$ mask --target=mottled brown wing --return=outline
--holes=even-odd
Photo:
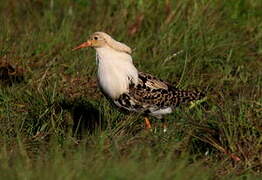
[[[193,91],[184,91],[177,88],[166,82],[152,76],[152,75],[140,72],[139,75],[139,80],[138,85],[130,84],[128,93],[124,93],[117,99],[113,100],[114,104],[119,108],[124,111],[129,112],[135,112],[147,114],[152,115],[160,119],[162,115],[165,114],[165,110],[169,108],[173,109],[174,108],[182,103],[183,103],[199,99],[205,96],[201,92]],[[169,109],[167,112],[168,113]]]
[[[144,107],[154,106],[160,108],[168,107],[172,106],[173,107],[177,106],[181,103],[182,103],[194,100],[199,99],[199,94],[198,92],[190,91],[186,91],[180,90],[177,88],[168,83],[153,76],[145,73],[139,72],[139,81],[137,85],[135,86],[130,86],[129,94],[131,98],[138,102],[135,103],[138,104],[143,104]]]
[[[170,106],[173,96],[171,91],[171,85],[149,74],[139,72],[139,81],[137,85],[135,86],[130,85],[129,93],[130,97],[134,99],[135,100],[137,104],[141,104],[144,106],[142,107],[152,106],[161,107]]]

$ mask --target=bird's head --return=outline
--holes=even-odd
[[[115,40],[109,35],[103,32],[95,32],[89,37],[87,41],[72,49],[75,50],[76,50],[87,47],[100,48],[105,47],[109,47],[116,50],[117,51],[124,52],[130,54],[131,54],[132,51],[131,50],[128,46],[122,43]]]

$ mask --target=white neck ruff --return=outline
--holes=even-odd
[[[138,80],[138,72],[134,65],[133,66],[132,58],[130,55],[124,52],[120,52],[113,49],[107,46],[104,47],[96,48],[96,55],[98,67],[98,80],[100,88],[102,88],[103,92],[107,94],[109,96],[114,99],[118,98],[122,93],[125,93],[129,91],[129,85],[131,81],[135,84],[137,84]]]

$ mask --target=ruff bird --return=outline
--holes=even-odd
[[[145,120],[146,128],[151,128],[151,125],[148,116],[152,116],[162,120],[162,116],[170,113],[179,105],[192,101],[201,99],[204,95],[200,92],[196,91],[189,91],[181,90],[162,80],[144,72],[139,72],[133,63],[131,55],[131,48],[124,44],[115,40],[109,35],[103,32],[96,32],[91,35],[87,41],[72,49],[76,50],[87,47],[93,47],[96,51],[96,60],[98,68],[98,72],[97,73],[99,86],[103,94],[121,110],[129,112],[135,112],[145,115]]]

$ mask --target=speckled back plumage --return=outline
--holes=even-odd
[[[188,91],[180,90],[172,85],[149,74],[144,73],[139,71],[139,80],[138,85],[130,84],[129,89],[129,93],[124,93],[117,99],[113,101],[119,107],[124,110],[137,112],[154,116],[161,119],[163,113],[164,114],[171,113],[174,108],[181,104],[200,99],[205,95],[201,92],[195,91]],[[162,111],[166,111],[169,107],[170,111],[161,113]]]

